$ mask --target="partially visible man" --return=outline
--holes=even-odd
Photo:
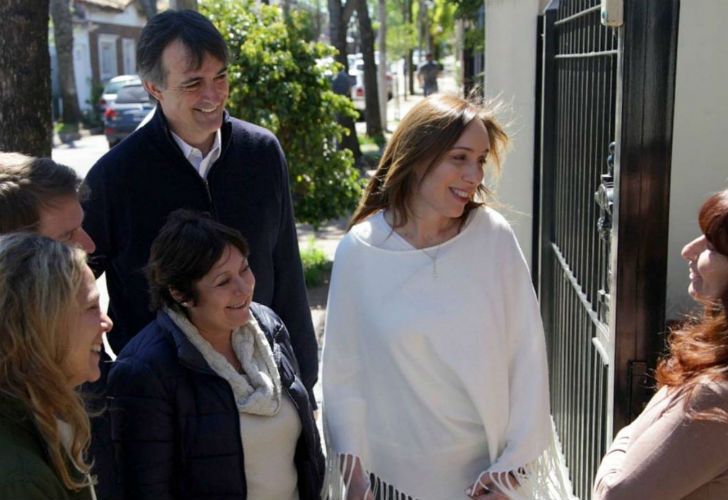
[[[17,153],[0,152],[0,234],[21,231],[36,232],[55,240],[77,245],[89,254],[95,251],[95,245],[82,226],[84,215],[80,202],[80,190],[81,182],[74,170],[49,158],[36,158]],[[93,395],[86,401],[91,417],[92,436],[89,454],[93,461],[92,474],[98,479],[95,487],[97,498],[101,500],[119,498],[109,424],[104,408],[103,394],[109,359],[106,354],[102,353],[101,369],[102,377],[97,383],[84,385],[82,391]]]
[[[131,338],[153,319],[149,306],[148,290],[143,270],[149,256],[151,243],[171,212],[181,208],[210,213],[216,220],[240,231],[250,243],[249,262],[256,278],[255,301],[271,307],[282,318],[289,330],[304,383],[310,394],[317,379],[318,353],[303,278],[289,188],[285,157],[275,136],[267,130],[229,116],[224,107],[229,92],[227,70],[228,52],[223,38],[209,20],[197,12],[168,10],[153,17],[142,31],[137,50],[138,71],[145,87],[158,103],[154,117],[100,159],[85,178],[92,194],[84,204],[86,215],[84,227],[98,245],[91,264],[97,274],[105,273],[110,300],[110,315],[116,324],[108,339],[117,354]]]
[[[81,181],[70,167],[58,164],[49,158],[34,158],[17,153],[8,153],[0,152],[0,234],[18,231],[33,231],[55,240],[76,244],[90,254],[95,250],[95,245],[82,226],[84,215],[79,200],[79,188]]]
[[[433,53],[426,53],[426,62],[418,70],[417,74],[420,85],[423,89],[424,97],[438,92],[438,85],[437,78],[443,69],[442,65],[433,61]]]

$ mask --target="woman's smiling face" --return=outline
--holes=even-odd
[[[247,323],[250,319],[250,306],[255,285],[255,279],[246,258],[237,247],[228,244],[223,251],[220,258],[207,273],[195,285],[197,296],[195,303],[187,306],[190,321],[195,325],[202,335],[208,334],[215,335],[228,333]]]
[[[412,195],[412,204],[413,212],[421,217],[430,214],[447,218],[458,218],[462,215],[466,205],[473,197],[484,176],[484,164],[490,149],[490,142],[488,133],[482,121],[474,119],[465,129],[454,145],[444,156],[436,166],[426,173]]]
[[[72,329],[69,335],[68,353],[65,362],[65,370],[72,386],[77,386],[83,383],[97,381],[100,376],[99,362],[103,344],[102,335],[113,327],[112,321],[101,308],[99,302],[99,295],[93,273],[88,266],[84,266],[81,283],[76,297],[78,310],[73,322]]]
[[[712,301],[725,297],[728,293],[728,256],[717,251],[703,234],[683,247],[681,255],[689,262],[690,276],[689,293],[696,299]]]

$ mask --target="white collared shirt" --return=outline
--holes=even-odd
[[[203,157],[201,150],[188,144],[180,137],[171,130],[172,136],[182,152],[184,156],[197,171],[202,178],[206,179],[210,166],[220,157],[221,151],[221,130],[217,129],[212,147],[207,155]]]

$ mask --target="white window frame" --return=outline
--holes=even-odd
[[[123,70],[124,74],[136,74],[136,41],[132,38],[122,38],[122,50]]]
[[[98,51],[99,77],[102,82],[106,82],[111,78],[118,75],[118,64],[117,45],[118,35],[104,34],[100,34],[98,37]],[[111,47],[112,56],[107,68],[104,62],[104,47]]]

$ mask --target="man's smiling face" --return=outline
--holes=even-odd
[[[204,152],[211,146],[215,132],[221,127],[224,107],[229,91],[226,65],[206,52],[199,68],[193,67],[189,52],[181,41],[177,40],[167,45],[162,54],[162,66],[166,76],[165,83],[160,86],[148,81],[144,82],[146,88],[158,101],[172,130],[186,142]]]

